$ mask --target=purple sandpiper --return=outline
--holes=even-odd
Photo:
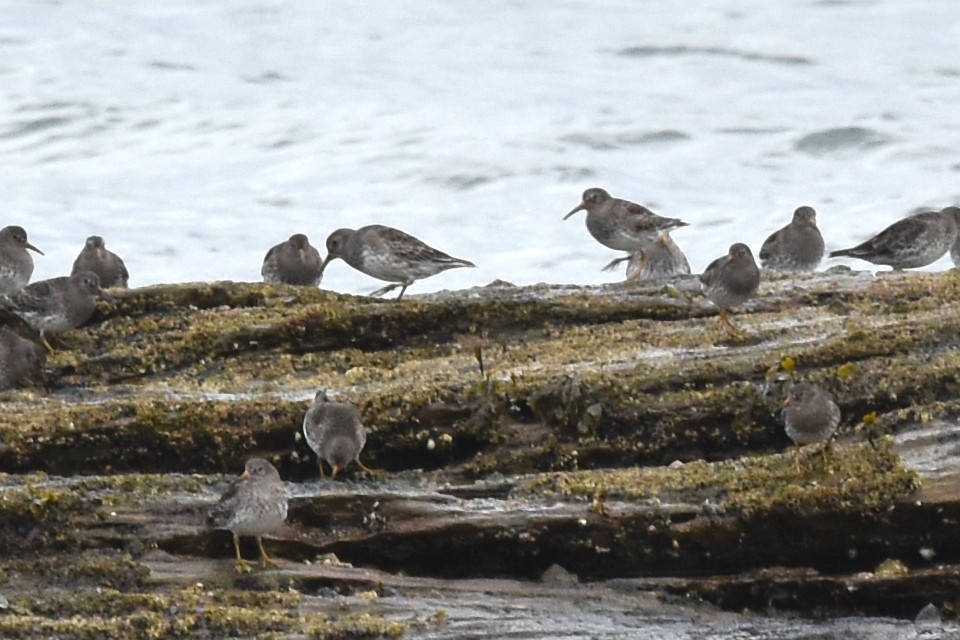
[[[922,212],[897,221],[879,233],[855,247],[831,252],[830,258],[848,256],[858,258],[875,264],[891,266],[895,270],[924,267],[939,259],[956,243],[960,222],[960,210],[956,207],[948,207],[938,211]]]
[[[616,250],[627,251],[632,253],[639,250],[643,245],[654,242],[660,234],[689,224],[678,219],[660,216],[643,206],[630,201],[611,197],[608,192],[600,188],[589,188],[583,194],[581,203],[564,216],[564,221],[581,210],[587,210],[586,225],[591,235],[603,245]],[[612,268],[619,264],[619,259],[611,262],[606,268]]]
[[[459,267],[476,267],[472,262],[453,257],[429,246],[420,240],[400,230],[382,225],[368,225],[355,230],[343,228],[331,233],[326,242],[328,254],[321,267],[321,271],[334,259],[341,258],[353,268],[377,279],[395,283],[374,291],[371,296],[381,296],[401,286],[401,290],[397,300],[401,299],[407,287],[417,280],[431,276],[448,269]]]
[[[231,530],[236,556],[236,572],[248,572],[251,566],[241,557],[239,541],[240,536],[255,536],[259,547],[261,567],[269,565],[277,566],[276,562],[267,555],[262,542],[262,536],[275,532],[286,520],[288,505],[286,489],[275,467],[264,459],[254,458],[247,461],[243,474],[234,480],[208,515],[208,524],[214,528]]]
[[[321,260],[319,251],[311,245],[307,236],[300,233],[292,235],[288,240],[271,247],[265,256],[262,265],[261,272],[264,282],[316,287],[320,284],[322,275]]]
[[[737,330],[730,318],[729,310],[747,301],[758,289],[760,278],[760,272],[749,247],[742,243],[735,243],[730,247],[727,255],[718,258],[710,263],[700,277],[702,288],[705,294],[720,310],[720,320],[729,330]]]
[[[823,258],[825,247],[823,238],[816,222],[816,211],[810,206],[801,206],[795,210],[791,222],[768,237],[760,249],[759,258],[763,267],[776,271],[793,272],[809,272],[815,270]]]
[[[41,346],[25,338],[6,328],[1,328],[0,333],[0,391],[16,386],[26,378],[40,373],[46,359],[46,352]]]
[[[43,256],[44,253],[28,242],[26,232],[21,226],[7,226],[0,230],[0,295],[12,295],[27,286],[34,269],[34,263],[32,257],[27,251],[29,249]]]
[[[71,275],[84,271],[92,272],[98,275],[101,287],[108,288],[115,287],[128,288],[129,273],[122,259],[117,255],[106,248],[102,237],[94,235],[87,238],[83,248],[73,264]]]
[[[332,470],[332,477],[354,461],[365,471],[371,471],[360,462],[359,456],[366,442],[366,434],[359,411],[353,405],[330,401],[322,389],[316,393],[314,400],[304,416],[303,431],[307,443],[316,454],[321,477],[323,477],[322,461],[326,461]]]
[[[626,272],[626,280],[655,280],[690,274],[691,270],[686,257],[682,251],[667,233],[663,233],[652,243],[647,243],[639,250],[629,256]]]
[[[0,298],[0,304],[20,317],[35,330],[40,333],[41,340],[47,348],[52,350],[44,338],[46,333],[60,332],[79,327],[92,317],[95,311],[97,299],[106,296],[100,287],[99,277],[94,272],[82,271],[68,277],[64,276],[36,282],[27,286],[16,294]]]
[[[792,386],[782,403],[786,434],[795,443],[795,465],[800,469],[799,454],[801,445],[827,441],[835,432],[841,417],[841,412],[830,393],[815,385],[803,383]]]

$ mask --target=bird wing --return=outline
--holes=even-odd
[[[269,249],[265,256],[263,260],[261,271],[261,275],[267,275],[263,272],[268,266],[273,264],[277,259],[277,253],[279,249],[280,245],[275,245]]]
[[[895,245],[909,245],[918,242],[929,229],[928,225],[922,220],[915,217],[909,217],[894,223],[859,246],[871,246],[876,250],[882,250]]]
[[[121,276],[122,281],[126,284],[129,280],[129,273],[127,268],[123,260],[118,256],[116,256],[118,266]]]
[[[240,490],[244,482],[241,478],[235,478],[222,495],[216,505],[212,507],[208,514],[207,519],[208,524],[215,527],[225,525],[233,515],[237,503]]]
[[[42,310],[45,309],[44,300],[50,300],[53,289],[48,281],[40,281],[29,285],[16,294],[9,298],[12,304],[9,308],[15,311],[26,312]]]
[[[381,238],[389,251],[395,258],[411,264],[418,264],[427,262],[453,264],[468,266],[476,266],[468,261],[453,257],[428,245],[417,238],[400,230],[390,228],[383,233]]]
[[[781,244],[785,229],[781,229],[771,234],[764,242],[762,245],[758,255],[761,261],[765,261],[771,257],[777,246]]]
[[[713,283],[725,264],[729,256],[721,256],[711,262],[700,276],[700,281],[705,285],[709,286]]]

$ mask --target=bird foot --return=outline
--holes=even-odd
[[[243,574],[250,573],[252,569],[251,565],[246,561],[242,559],[238,559],[235,564],[235,572],[239,574]]]

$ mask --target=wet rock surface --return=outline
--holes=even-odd
[[[692,277],[658,285],[487,287],[391,302],[294,287],[224,282],[159,286],[121,292],[83,328],[62,334],[47,362],[44,385],[0,393],[0,631],[4,637],[463,637],[580,637],[618,637],[639,630],[657,637],[790,637],[825,629],[855,637],[948,637],[955,632],[960,580],[957,426],[959,274],[861,274],[840,270],[812,276],[764,279],[758,296],[736,314],[741,334],[725,333]],[[204,528],[204,513],[252,456],[266,457],[278,467],[291,496],[287,525],[265,544],[283,566],[238,576],[233,571],[231,534]],[[314,456],[298,434],[304,411],[318,388],[361,409],[369,436],[361,460],[378,471],[319,480]],[[829,389],[844,413],[838,436],[828,449],[806,447],[798,470],[777,412],[784,389],[801,380]],[[245,556],[256,558],[255,542],[243,539]]]

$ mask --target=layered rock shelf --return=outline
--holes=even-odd
[[[930,603],[953,632],[960,593],[960,486],[957,466],[960,273],[869,275],[840,269],[809,276],[764,279],[758,296],[735,314],[740,333],[726,333],[692,277],[662,284],[515,287],[507,283],[393,301],[266,284],[221,282],[154,286],[116,293],[87,326],[55,337],[43,382],[0,394],[0,634],[4,637],[442,637],[456,630],[460,608],[440,605],[423,594],[469,594],[494,600],[519,594],[572,603],[587,593],[633,611],[709,615],[891,616],[909,620]],[[288,525],[265,543],[282,567],[235,575],[230,533],[206,529],[203,516],[247,459],[258,455],[275,463],[291,494]],[[308,402],[319,388],[360,408],[369,434],[362,461],[376,471],[320,480],[315,458],[298,434]],[[814,382],[833,392],[844,416],[831,447],[806,447],[799,470],[777,412],[783,389],[796,381]],[[244,554],[255,559],[255,543],[244,539]],[[30,331],[8,316],[6,324],[28,336]]]

